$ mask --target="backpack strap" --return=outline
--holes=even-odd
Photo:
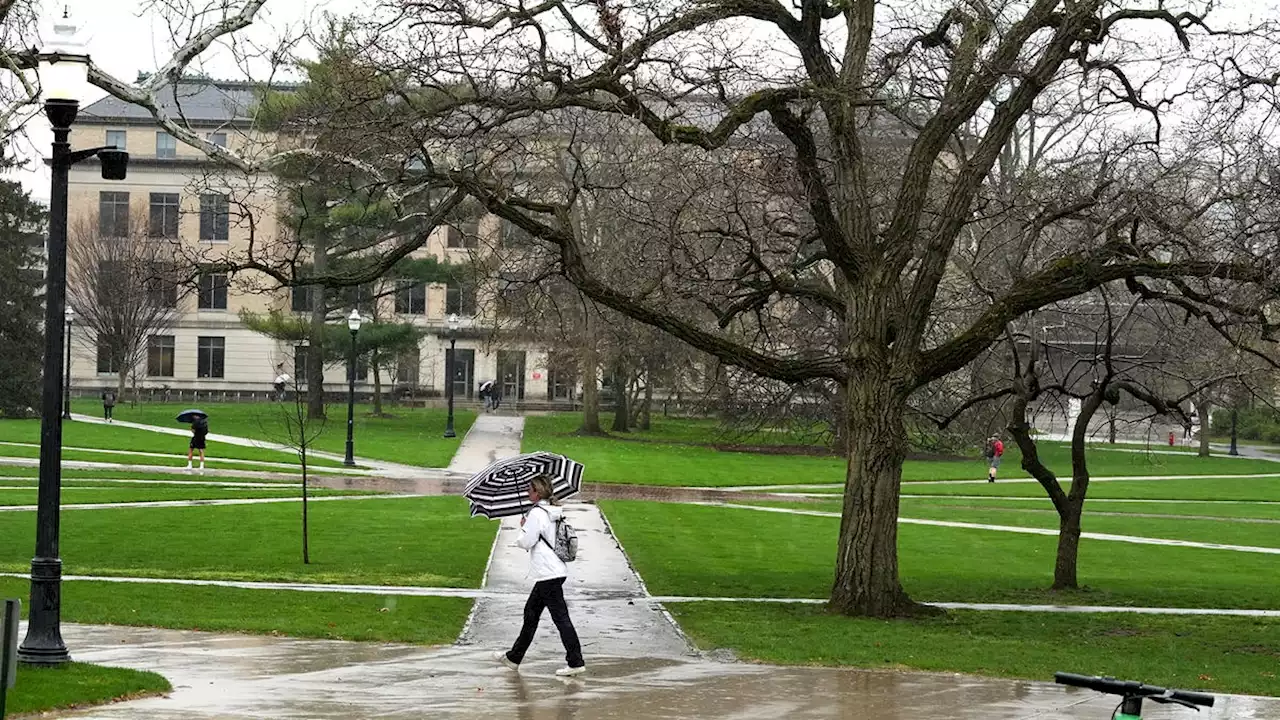
[[[550,542],[548,542],[544,533],[540,532],[539,535],[539,539],[550,549],[554,552],[555,548]],[[549,519],[555,524],[559,522],[554,519],[548,509],[539,505],[534,507],[542,509],[547,513]]]

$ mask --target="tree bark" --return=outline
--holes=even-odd
[[[1210,437],[1212,410],[1212,404],[1207,400],[1202,400],[1197,410],[1198,416],[1200,420],[1200,431],[1198,456],[1203,457],[1209,457],[1211,453],[1210,442]]]
[[[326,408],[324,394],[325,324],[327,317],[327,292],[322,285],[311,286],[311,298],[313,302],[310,345],[306,360],[307,379],[307,418],[313,420],[323,420],[326,416]],[[321,232],[314,240],[314,273],[320,275],[327,271],[327,243]]]
[[[1081,533],[1081,520],[1083,504],[1068,501],[1065,512],[1060,512],[1060,526],[1055,563],[1053,589],[1058,590],[1077,589],[1078,550]]]
[[[906,457],[907,439],[904,423],[907,392],[887,379],[868,373],[853,374],[848,383],[849,414],[850,418],[850,440],[852,452],[849,458],[834,583],[829,604],[833,611],[850,615],[887,618],[920,613],[924,608],[911,601],[902,587],[898,576],[897,527],[902,464]]]
[[[373,373],[374,381],[373,408],[373,413],[375,417],[380,417],[383,415],[382,392],[378,350],[374,349],[371,355],[371,369]]]
[[[651,430],[651,412],[653,400],[653,382],[654,374],[650,363],[647,363],[644,379],[645,384],[639,424],[639,429],[646,431]]]
[[[630,432],[628,400],[629,395],[624,376],[625,372],[624,363],[620,360],[614,364],[614,380],[613,384],[615,400],[615,407],[614,418],[611,429],[614,432]]]
[[[581,369],[583,388],[582,398],[583,406],[582,424],[579,430],[580,434],[595,435],[604,435],[600,425],[599,412],[600,408],[598,378],[598,358],[594,348],[585,347],[581,350],[578,364]]]

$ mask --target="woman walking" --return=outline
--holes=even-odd
[[[495,652],[494,657],[511,669],[517,670],[532,642],[544,608],[548,610],[558,630],[566,652],[566,667],[557,670],[555,674],[562,677],[579,675],[585,671],[580,642],[568,612],[563,590],[567,575],[567,566],[554,553],[557,524],[564,513],[554,498],[550,480],[543,475],[532,479],[528,492],[534,506],[521,520],[521,532],[516,545],[530,553],[530,571],[535,583],[524,608],[522,629],[511,650]]]
[[[194,417],[191,423],[192,437],[189,443],[186,470],[192,470],[193,453],[199,452],[199,469],[202,473],[205,468],[205,461],[206,439],[209,430],[207,417]]]

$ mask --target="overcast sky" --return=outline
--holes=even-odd
[[[68,9],[95,64],[122,80],[133,83],[139,72],[155,71],[171,57],[173,44],[168,27],[161,15],[141,9],[147,3],[137,0],[42,0],[44,18],[40,30],[42,37],[51,38],[53,21]],[[277,28],[290,29],[316,16],[323,10],[334,12],[350,11],[356,3],[351,0],[329,0],[310,2],[303,0],[269,0],[252,28],[241,33],[261,43],[270,43],[278,34]],[[213,48],[189,68],[217,78],[244,79],[245,73],[231,60],[231,53],[224,48]],[[24,158],[34,159],[47,156],[52,136],[44,117],[41,113],[28,126],[29,143],[20,141],[14,152]],[[37,198],[47,201],[49,194],[49,174],[43,162],[36,161],[29,169],[9,173],[21,181]],[[81,101],[83,106],[103,97],[106,93],[92,86],[87,86]]]

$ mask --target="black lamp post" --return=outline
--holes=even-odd
[[[70,387],[71,385],[71,337],[74,315],[74,309],[69,305],[65,307],[66,330],[65,354],[66,352],[65,375],[64,389],[63,396],[63,409],[62,418],[69,421],[71,417]]]
[[[129,155],[111,146],[71,151],[68,134],[79,110],[78,94],[86,85],[89,59],[75,39],[76,29],[65,16],[53,28],[60,50],[40,54],[40,85],[46,98],[45,111],[54,132],[51,163],[51,186],[45,303],[45,347],[43,374],[36,541],[35,556],[32,561],[29,621],[26,635],[17,653],[21,662],[54,666],[71,660],[60,633],[60,599],[61,561],[59,557],[60,464],[61,460],[63,382],[62,361],[64,342],[69,169],[76,163],[98,155],[103,179],[124,179]]]
[[[454,397],[456,358],[456,343],[459,318],[457,314],[450,314],[447,319],[448,331],[450,342],[450,350],[446,360],[447,396],[447,406],[448,410],[446,427],[443,437],[448,438],[456,437],[454,426]]]
[[[347,320],[351,336],[351,342],[348,373],[349,387],[348,404],[347,432],[344,465],[349,466],[355,466],[354,456],[353,433],[354,401],[357,355],[356,348],[357,335],[362,323],[362,318],[357,308],[353,309]]]

